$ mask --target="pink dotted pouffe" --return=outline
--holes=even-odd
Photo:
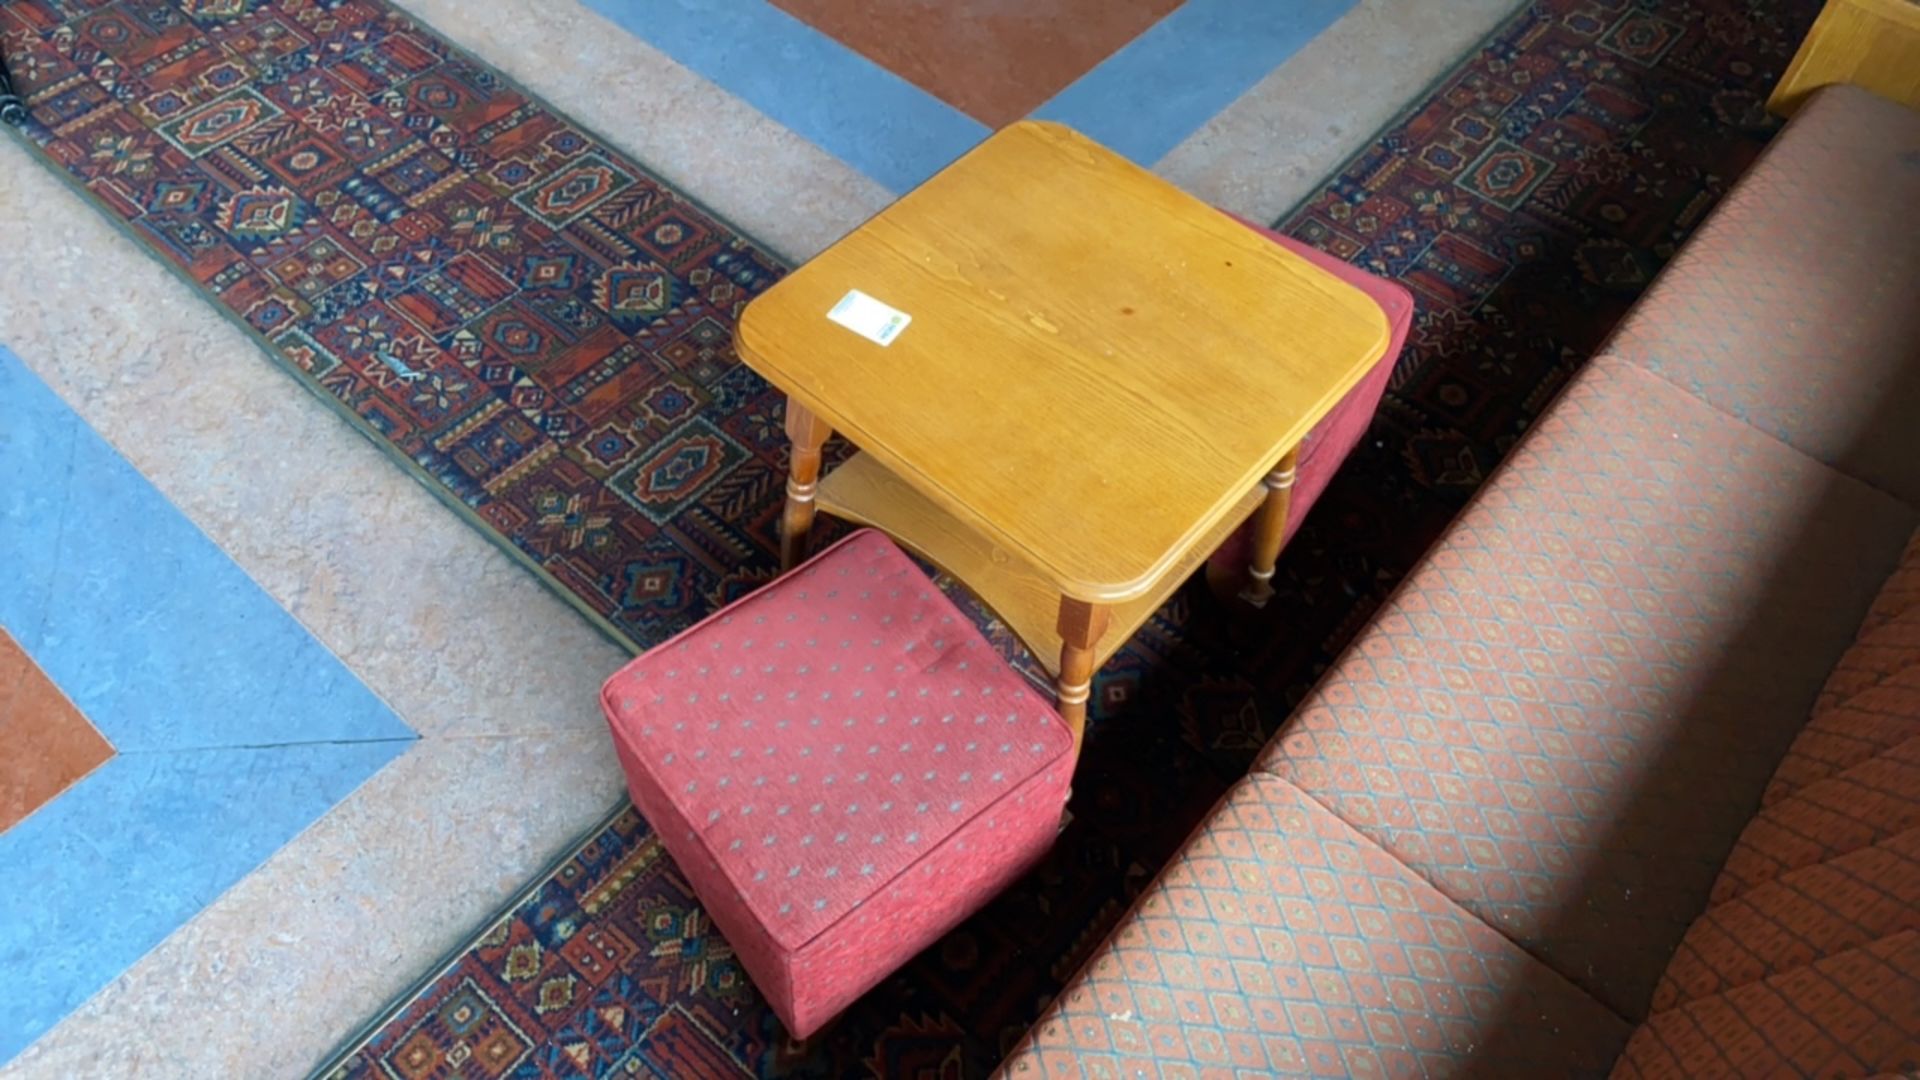
[[[805,1038],[1019,877],[1048,850],[1058,831],[1075,761],[1071,733],[1050,704],[998,656],[973,625],[890,540],[869,529],[851,535],[791,573],[636,659],[607,681],[601,696],[634,802],[654,828],[753,980],[795,1037]]]

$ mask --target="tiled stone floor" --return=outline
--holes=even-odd
[[[0,1071],[0,1077],[277,1077],[303,1071],[476,926],[615,802],[621,787],[593,694],[623,654],[266,361],[248,340],[33,161],[16,141],[0,139],[0,339],[417,733],[418,742]],[[407,0],[406,7],[793,260],[805,259],[889,201],[889,189],[575,0]],[[1463,0],[1442,6],[1365,0],[1160,160],[1158,169],[1203,197],[1254,218],[1273,219],[1515,6],[1515,0]]]

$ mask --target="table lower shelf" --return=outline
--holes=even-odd
[[[1061,641],[1057,626],[1061,594],[1040,572],[964,525],[867,454],[860,453],[835,469],[820,482],[817,498],[819,509],[851,522],[875,527],[953,576],[974,592],[1034,653],[1050,674],[1058,675]],[[1259,506],[1265,491],[1257,486],[1241,498],[1224,518],[1140,597],[1112,605],[1110,628],[1095,648],[1095,669],[1104,664]]]

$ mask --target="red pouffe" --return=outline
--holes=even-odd
[[[1370,273],[1321,250],[1235,216],[1243,225],[1359,290],[1380,307],[1390,326],[1389,346],[1370,371],[1305,438],[1299,448],[1287,522],[1283,532],[1283,546],[1291,540],[1336,473],[1361,440],[1370,425],[1409,336],[1415,314],[1414,297],[1405,286]],[[1209,559],[1210,571],[1224,580],[1239,582],[1245,577],[1251,544],[1251,529],[1243,526]]]
[[[1048,850],[1058,832],[1075,761],[1072,734],[1048,701],[1003,661],[974,626],[890,540],[869,529],[855,533],[780,579],[639,657],[606,682],[601,698],[634,799],[761,991],[795,1037],[807,1037],[1022,875]]]

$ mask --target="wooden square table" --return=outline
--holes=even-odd
[[[767,291],[744,311],[736,340],[743,360],[788,395],[786,426],[793,452],[782,534],[787,566],[802,555],[816,504],[836,516],[878,527],[964,582],[1033,649],[1057,679],[1058,704],[1079,738],[1093,674],[1234,529],[1258,512],[1252,573],[1263,585],[1279,549],[1296,446],[1382,356],[1390,336],[1385,314],[1360,292],[1203,203],[1063,126],[1025,121],[1004,129]],[[911,317],[884,345],[827,318],[856,289]],[[821,447],[836,430],[861,451],[820,481]]]

